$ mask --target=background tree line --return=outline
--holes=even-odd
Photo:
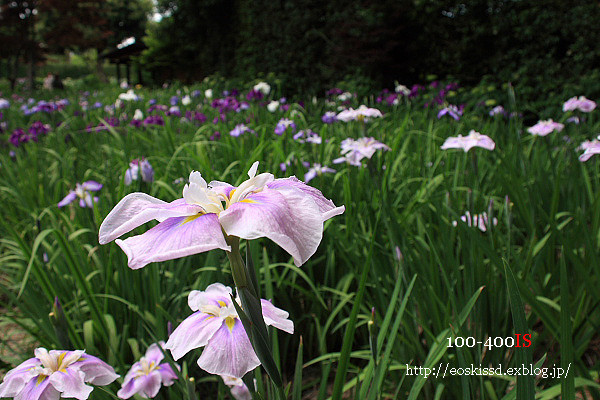
[[[288,91],[318,92],[349,75],[369,78],[381,85],[390,86],[396,78],[404,83],[416,82],[426,75],[453,76],[465,83],[478,82],[484,75],[538,89],[549,82],[564,83],[597,73],[600,59],[600,5],[598,1],[543,0],[539,1],[503,0],[359,0],[355,1],[283,0],[159,0],[160,11],[171,15],[149,30],[147,42],[150,48],[145,55],[146,65],[163,71],[163,78],[191,81],[216,72],[229,76],[253,78],[259,73],[273,72],[281,78]]]
[[[600,50],[600,5],[599,1],[548,0],[532,1],[514,0],[358,0],[352,1],[284,0],[139,0],[124,2],[116,0],[0,0],[0,57],[10,78],[15,78],[18,62],[31,65],[29,73],[44,54],[93,49],[100,54],[130,36],[142,37],[148,47],[141,59],[146,69],[152,71],[157,83],[175,80],[192,82],[214,73],[246,80],[271,72],[278,77],[286,93],[318,93],[345,78],[367,79],[369,84],[389,87],[395,79],[407,84],[420,81],[429,74],[445,77],[451,76],[466,84],[478,82],[485,76],[531,89],[535,93],[550,83],[559,87],[587,79],[588,95],[600,94],[599,74]],[[164,15],[160,22],[148,21],[154,10]],[[101,63],[97,72],[102,77]]]
[[[20,72],[22,64],[27,64],[27,73],[30,87],[35,77],[35,66],[43,62],[46,56],[52,54],[61,54],[67,51],[82,53],[94,49],[96,64],[96,72],[101,80],[105,79],[101,57],[96,57],[106,50],[115,46],[127,37],[134,36],[139,38],[143,37],[149,17],[153,9],[152,0],[129,0],[125,2],[118,0],[0,0],[0,59],[4,64],[2,69],[14,88],[14,83]]]

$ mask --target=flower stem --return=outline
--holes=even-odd
[[[231,252],[226,252],[227,255],[230,262],[231,270],[233,277],[235,285],[238,289],[247,288],[248,286],[248,281],[246,271],[242,257],[239,248],[239,238],[234,236],[230,236],[226,238],[228,243],[231,247]]]

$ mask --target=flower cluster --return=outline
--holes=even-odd
[[[14,130],[9,139],[10,143],[14,145],[12,146],[19,147],[21,144],[26,143],[31,141],[36,142],[39,140],[39,136],[47,134],[51,129],[48,124],[44,124],[40,121],[36,121],[28,128],[27,133],[23,128],[18,128]]]

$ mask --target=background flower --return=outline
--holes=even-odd
[[[121,388],[116,395],[123,399],[127,399],[137,394],[144,398],[152,398],[156,396],[160,389],[161,385],[168,386],[172,385],[177,378],[176,374],[168,363],[160,363],[165,356],[160,348],[164,348],[165,342],[161,342],[152,344],[141,359],[133,365],[125,377]]]

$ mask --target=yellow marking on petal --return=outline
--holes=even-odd
[[[179,226],[181,226],[198,218],[203,215],[205,214],[201,212],[202,213],[200,213],[186,217],[181,223]]]
[[[245,200],[241,200],[240,203],[258,203],[257,201],[249,199],[243,199]]]
[[[64,352],[62,353],[58,356],[57,362],[57,365],[60,367],[66,355],[66,352]]]
[[[225,319],[225,322],[230,331],[232,331],[234,326],[235,326],[235,318],[234,318],[230,316]]]
[[[46,378],[47,376],[43,374],[39,374],[41,375],[38,375],[36,382],[36,386],[41,384]]]
[[[227,306],[225,302],[220,300],[219,302],[218,300],[218,304],[222,307],[226,307]]]
[[[232,189],[229,194],[229,199],[231,199],[236,190],[237,189]]]

